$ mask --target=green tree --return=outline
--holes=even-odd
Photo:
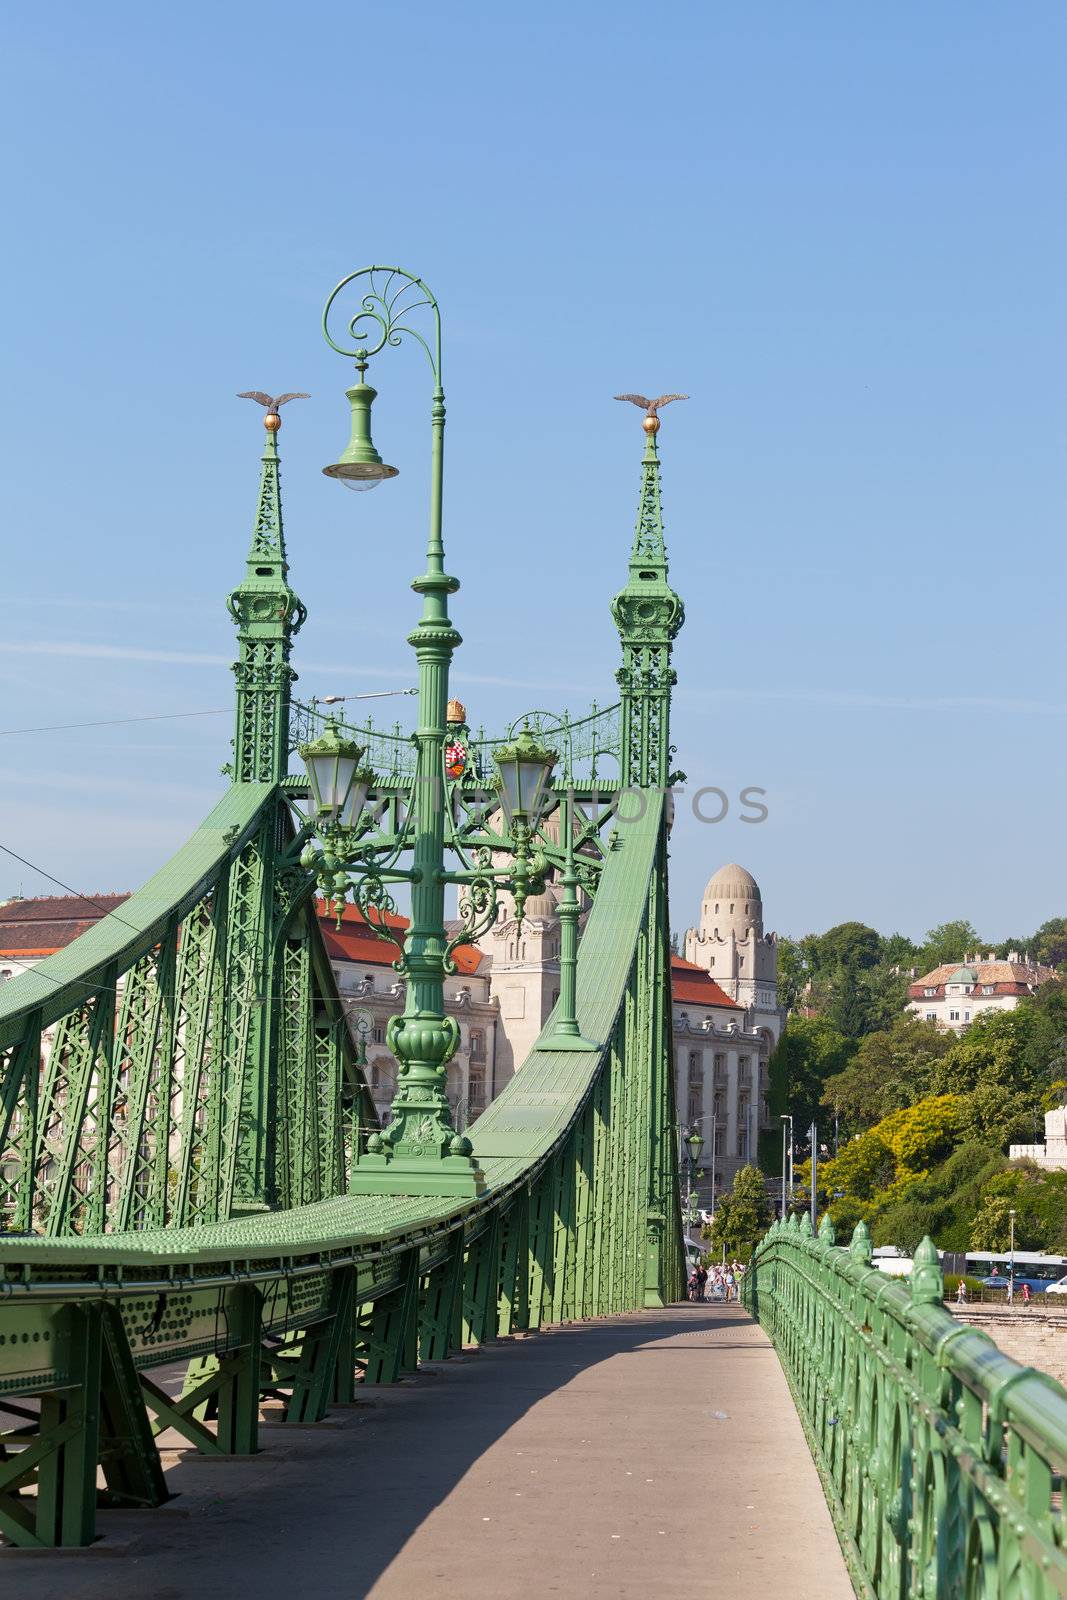
[[[995,1083],[1011,1087],[1018,1085],[1023,1070],[1022,1055],[1022,1008],[1009,1012],[987,1011],[979,1014],[967,1030],[955,1040],[935,1071],[933,1086],[942,1093],[970,1093],[981,1084]]]
[[[965,955],[978,949],[982,943],[974,926],[967,919],[956,919],[935,926],[927,931],[920,963],[926,972],[942,964],[962,962]]]
[[[800,1004],[813,973],[811,946],[814,941],[811,935],[797,941],[780,935],[777,946],[777,964],[778,998],[780,1004],[790,1012]]]
[[[972,1223],[969,1242],[972,1249],[983,1251],[1008,1251],[1010,1243],[1011,1230],[1010,1217],[1011,1201],[1009,1196],[990,1193],[984,1197]],[[1019,1247],[1019,1229],[1016,1233],[1016,1243]]]
[[[907,1255],[913,1255],[922,1239],[928,1234],[932,1237],[939,1233],[942,1209],[938,1204],[912,1197],[906,1197],[889,1206],[876,1220],[872,1232],[872,1242],[876,1244],[894,1244]]]
[[[869,1201],[893,1183],[896,1172],[896,1158],[891,1148],[878,1134],[876,1130],[871,1130],[846,1143],[835,1158],[822,1164],[820,1168],[821,1184],[830,1195],[842,1190],[842,1196],[854,1200]]]
[[[1057,917],[1048,920],[1039,927],[1027,946],[1039,962],[1052,967],[1058,967],[1067,962],[1067,917]],[[1012,948],[1020,949],[1022,945],[1016,945]]]
[[[881,961],[890,966],[897,966],[906,970],[916,965],[922,953],[920,948],[907,936],[901,933],[896,933],[882,940]]]
[[[774,1052],[769,1067],[772,1090],[772,1109],[780,1113],[787,1111],[793,1115],[795,1131],[800,1134],[816,1119],[826,1080],[844,1068],[854,1048],[825,1017],[791,1015]]]
[[[897,1161],[898,1175],[909,1175],[923,1172],[944,1159],[958,1140],[960,1130],[959,1099],[951,1094],[927,1097],[910,1106],[890,1114],[872,1130],[892,1151]]]
[[[993,1148],[1007,1149],[1011,1143],[1027,1143],[1036,1141],[1035,1112],[1030,1096],[1012,1089],[1005,1084],[982,1081],[971,1092],[959,1097],[959,1127],[963,1137]]]
[[[903,1009],[907,998],[909,976],[880,961],[873,966],[859,971],[841,969],[829,983],[830,997],[825,1014],[844,1036],[859,1039],[870,1033],[888,1028]]]
[[[875,929],[859,922],[853,921],[836,925],[817,938],[814,954],[816,972],[831,972],[840,969],[857,972],[876,965],[882,955],[882,939]]]
[[[738,1170],[734,1178],[730,1194],[722,1198],[717,1205],[713,1224],[703,1232],[716,1252],[725,1248],[727,1256],[746,1256],[769,1226],[772,1211],[763,1176],[755,1166],[747,1165]]]
[[[844,1070],[825,1080],[821,1103],[833,1107],[850,1133],[872,1125],[891,1112],[912,1104],[932,1092],[935,1066],[952,1047],[953,1037],[933,1024],[921,1020],[903,1011],[886,1028],[867,1034]]]

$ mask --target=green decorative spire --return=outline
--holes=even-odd
[[[828,1211],[824,1214],[818,1229],[818,1238],[825,1244],[833,1247],[836,1243],[836,1234],[832,1220]]]
[[[914,1255],[910,1286],[912,1303],[916,1305],[941,1304],[944,1296],[944,1285],[937,1250],[929,1236],[924,1236]]]
[[[289,663],[292,639],[306,618],[306,608],[289,585],[280,493],[280,462],[276,436],[281,421],[273,409],[264,418],[267,434],[263,455],[257,508],[245,579],[229,596],[228,608],[238,628],[239,658],[234,668],[237,684],[237,702],[234,747],[234,777],[240,782],[277,782],[286,774],[288,764],[290,692],[296,675]]]
[[[872,1259],[872,1241],[867,1223],[862,1218],[855,1226],[849,1248],[850,1257],[859,1264],[870,1266]]]
[[[659,419],[651,414],[644,419],[646,438],[637,521],[626,587],[613,600],[612,611],[623,647],[623,664],[615,676],[621,690],[621,779],[624,784],[642,787],[666,787],[671,779],[670,693],[677,676],[671,664],[672,644],[685,619],[682,601],[669,584],[660,495],[659,461],[656,441]]]

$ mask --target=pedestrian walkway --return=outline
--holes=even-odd
[[[249,1460],[220,1460],[184,1453],[167,1475],[177,1498],[159,1511],[101,1513],[103,1544],[88,1552],[0,1556],[0,1585],[21,1600],[222,1600],[249,1593],[259,1600],[332,1593],[344,1600],[427,1600],[471,1592],[490,1600],[579,1595],[597,1600],[660,1600],[743,1593],[789,1596],[789,1600],[850,1600],[852,1592],[815,1469],[775,1354],[762,1330],[737,1306],[683,1305],[555,1329],[494,1344],[426,1369],[311,1428],[264,1428],[265,1454]]]

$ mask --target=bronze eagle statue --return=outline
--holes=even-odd
[[[649,417],[657,418],[658,409],[663,406],[674,401],[688,399],[689,395],[679,394],[667,394],[651,400],[643,395],[628,393],[614,396],[617,401],[628,401],[644,409]]]
[[[276,397],[272,397],[260,391],[247,391],[239,394],[237,398],[247,398],[260,404],[270,413],[277,414],[280,406],[294,399],[311,397],[307,392],[289,392]]]

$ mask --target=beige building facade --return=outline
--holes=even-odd
[[[1017,952],[1010,952],[1006,960],[997,959],[992,954],[967,956],[962,963],[943,964],[913,981],[909,986],[907,1008],[914,1016],[960,1033],[983,1012],[1013,1010],[1025,999],[1033,995],[1039,986],[1056,976],[1054,969],[1034,963]]]
[[[785,1024],[785,1013],[777,1004],[777,935],[764,933],[762,895],[753,875],[737,864],[728,864],[713,875],[705,888],[698,925],[685,931],[684,958],[673,958],[673,1012],[677,1109],[681,1126],[697,1126],[706,1141],[700,1158],[705,1177],[697,1185],[701,1202],[706,1208],[713,1194],[728,1189],[738,1168],[757,1158],[759,1134],[772,1126],[768,1105],[770,1058]]]

